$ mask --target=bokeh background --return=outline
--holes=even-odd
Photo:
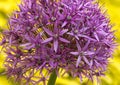
[[[101,77],[99,83],[100,81],[100,85],[120,85],[120,0],[98,0],[99,3],[100,1],[100,6],[101,4],[103,10],[107,10],[107,16],[110,17],[111,23],[115,26],[111,29],[116,30],[115,35],[117,40],[116,41],[118,45],[115,50],[113,56],[113,58],[109,60],[110,62],[109,67],[108,65],[108,70],[106,72],[106,76]],[[17,6],[20,2],[19,0],[0,0],[0,39],[1,37],[1,32],[2,32],[5,27],[6,29],[8,17],[11,15],[14,10],[18,9]],[[79,79],[74,79],[67,75],[66,76],[61,78],[62,77],[58,78],[57,77],[57,81],[56,85],[94,85],[98,85],[97,82],[93,82],[95,83],[93,84],[89,81],[88,80],[84,80],[82,84],[80,84],[80,83]],[[20,85],[16,83],[12,80],[13,79],[9,80],[8,81],[7,76],[2,74],[2,73],[4,70],[4,65],[3,65],[4,63],[5,55],[4,53],[0,53],[0,85]],[[1,50],[1,46],[0,48]]]

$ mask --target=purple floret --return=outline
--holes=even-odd
[[[103,75],[109,62],[108,59],[112,57],[113,50],[116,44],[115,41],[114,33],[115,32],[111,31],[112,26],[109,19],[102,13],[97,2],[96,4],[93,0],[23,0],[19,7],[19,11],[15,11],[9,20],[9,29],[3,32],[3,39],[1,44],[4,48],[7,57],[5,61],[6,71],[9,77],[13,77],[22,84],[30,85],[28,84],[36,85],[43,81],[43,84],[46,85],[46,81],[47,81],[51,73],[55,70],[58,76],[62,73],[68,73],[75,77],[79,77],[81,81],[85,77],[93,81],[93,76],[98,77]],[[64,72],[59,71],[63,69]]]

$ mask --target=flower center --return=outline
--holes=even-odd
[[[79,54],[80,56],[84,56],[84,52],[80,52]]]
[[[22,39],[18,38],[18,43],[22,43]]]
[[[71,16],[67,16],[67,19],[70,20],[71,20],[72,17]]]
[[[40,65],[41,63],[40,59],[39,61],[38,59],[37,64]]]
[[[36,21],[39,17],[40,16],[35,16],[34,18]]]
[[[78,32],[78,30],[74,30],[74,33],[77,34]]]
[[[27,27],[27,29],[25,30],[30,31],[31,27]]]
[[[55,17],[51,17],[51,20],[54,21],[57,19]]]
[[[43,24],[41,22],[39,25],[39,28],[42,28],[43,26]]]
[[[55,33],[54,38],[57,39],[59,35],[57,33],[56,35]]]
[[[60,13],[62,14],[63,13],[63,9],[60,7],[58,7]]]
[[[60,47],[62,49],[64,49],[64,45],[61,44]]]
[[[16,57],[19,58],[20,58],[21,55],[20,54],[16,54]]]
[[[28,52],[28,53],[32,53],[33,51],[33,49],[29,49]]]
[[[36,47],[39,48],[40,48],[40,44],[36,44]]]

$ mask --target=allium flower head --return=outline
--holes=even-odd
[[[60,69],[64,69],[65,73],[69,73],[74,77],[78,77],[82,80],[83,77],[87,77],[88,79],[93,80],[94,75],[97,77],[103,75],[106,70],[106,67],[108,63],[108,59],[112,56],[113,49],[115,45],[113,32],[111,29],[110,21],[101,10],[98,5],[98,3],[94,3],[93,4],[94,0],[23,0],[19,7],[19,11],[15,11],[9,20],[9,30],[3,32],[3,41],[1,45],[4,46],[5,51],[7,55],[7,57],[5,61],[6,71],[9,76],[14,77],[17,81],[21,81],[27,85],[31,83],[36,85],[42,81],[43,81],[44,85],[49,76],[54,69],[56,71],[57,75],[61,74]]]

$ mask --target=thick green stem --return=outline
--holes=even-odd
[[[49,80],[47,85],[55,85],[55,84],[57,77],[55,70],[54,70],[50,76]]]

